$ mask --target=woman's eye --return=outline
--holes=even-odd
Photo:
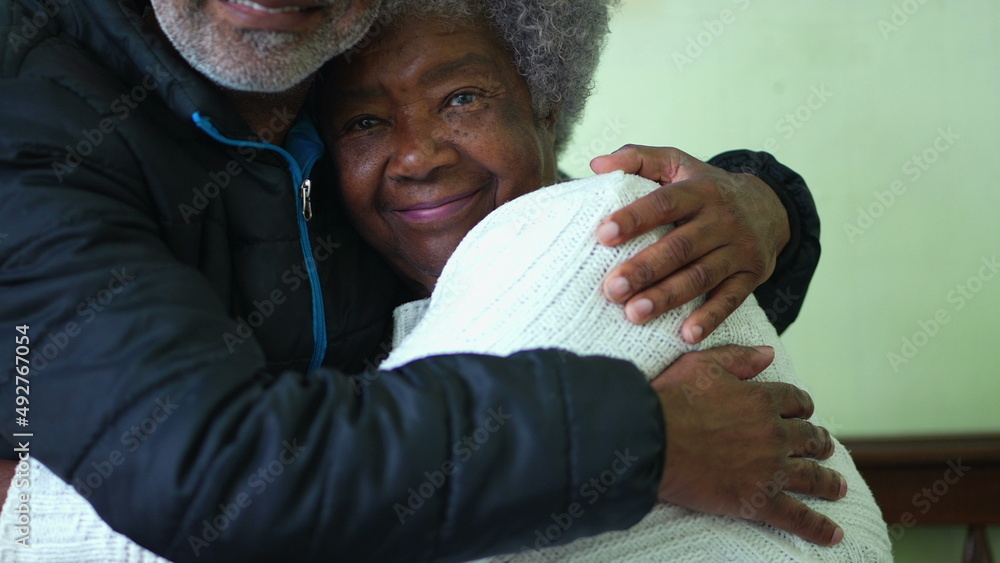
[[[453,95],[448,101],[448,106],[463,106],[474,102],[479,98],[478,94],[470,92],[461,92]]]
[[[365,131],[375,128],[381,121],[373,117],[365,117],[361,117],[356,119],[349,125],[348,130],[359,131]]]

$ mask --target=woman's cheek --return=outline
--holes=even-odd
[[[346,209],[356,221],[370,222],[369,216],[374,212],[378,184],[377,179],[373,174],[372,162],[363,157],[363,152],[356,150],[354,143],[341,143],[336,148],[334,161],[338,170],[339,186]]]
[[[356,194],[371,194],[374,198],[374,193],[381,179],[380,172],[385,167],[379,167],[378,163],[384,156],[383,151],[368,139],[353,139],[342,144],[338,153],[337,163],[340,170],[340,175],[344,180],[345,185],[341,187]]]
[[[523,165],[525,157],[531,159],[532,153],[525,145],[528,139],[524,139],[516,116],[518,112],[505,101],[499,101],[482,112],[477,112],[467,125],[459,138],[469,144],[475,144],[480,157],[492,167],[498,176],[509,177]]]

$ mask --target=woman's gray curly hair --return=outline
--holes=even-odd
[[[531,93],[534,112],[539,117],[548,116],[555,108],[560,112],[554,141],[557,154],[565,147],[580,116],[593,87],[593,76],[606,38],[611,10],[619,0],[383,0],[378,20],[371,30],[371,36],[408,16],[444,16],[450,18],[468,18],[483,17],[488,19],[512,54],[516,68],[525,77]]]

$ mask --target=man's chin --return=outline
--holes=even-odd
[[[306,31],[298,32],[240,28],[220,13],[224,11],[221,0],[209,0],[196,7],[184,8],[178,0],[159,0],[154,6],[158,22],[180,55],[195,69],[215,84],[228,89],[243,92],[278,93],[290,90],[304,83],[328,60],[351,45],[364,34],[374,17],[374,12],[361,17],[347,35],[340,36],[337,23],[313,13],[309,16],[320,20],[311,23]]]
[[[227,37],[225,42],[230,50],[228,56],[223,56],[220,46],[203,44],[196,49],[188,49],[181,53],[192,66],[214,83],[227,89],[244,92],[278,93],[290,90],[306,81],[315,74],[328,57],[318,51],[316,47],[304,43],[300,37],[290,33],[255,30],[239,30],[231,28],[218,35]]]
[[[215,84],[224,89],[238,92],[272,94],[284,93],[293,90],[307,82],[315,74],[315,70],[308,72],[292,75],[271,76],[266,73],[252,73],[220,72],[218,68],[208,65],[203,65],[201,69],[197,66],[194,67]]]

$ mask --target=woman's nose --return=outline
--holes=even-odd
[[[458,151],[448,140],[447,131],[441,124],[429,119],[412,119],[399,122],[393,131],[393,151],[387,170],[388,175],[394,180],[414,180],[419,181],[431,179],[435,173],[457,164],[459,157]]]

